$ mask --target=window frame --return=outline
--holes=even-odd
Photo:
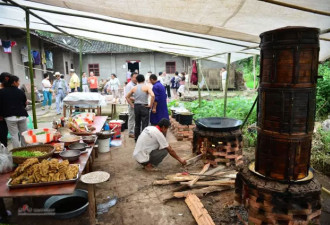
[[[100,76],[100,72],[99,65],[98,63],[91,63],[93,64],[88,64],[88,72],[90,75],[90,72],[94,72],[95,77],[96,76]]]
[[[165,69],[166,73],[170,74],[174,74],[176,71],[176,61],[169,61],[165,62]],[[172,63],[173,65],[167,65],[168,63]],[[174,67],[172,66],[174,65]],[[172,70],[173,68],[173,72]]]

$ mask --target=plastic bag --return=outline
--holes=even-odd
[[[2,144],[0,144],[0,174],[5,173],[12,171],[13,167],[13,164],[12,153],[8,151],[8,149]]]

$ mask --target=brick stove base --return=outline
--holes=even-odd
[[[306,183],[285,184],[275,181],[267,180],[254,174],[246,168],[244,168],[237,174],[235,186],[235,200],[239,203],[244,205],[248,212],[248,218],[249,224],[260,225],[266,224],[287,225],[298,225],[319,224],[319,219],[321,212],[321,201],[320,197],[321,193],[321,186],[314,178]]]
[[[171,127],[171,129],[173,133],[177,140],[178,141],[192,141],[193,137],[193,129],[197,126],[195,125],[182,125],[174,119],[175,118],[170,117]]]
[[[205,154],[203,159],[204,163],[209,163],[213,166],[221,165],[232,166],[237,166],[243,163],[242,153],[242,149],[243,143],[241,130],[238,129],[233,131],[220,132],[212,131],[208,131],[200,130],[196,127],[194,130],[193,143],[193,152],[197,154]]]

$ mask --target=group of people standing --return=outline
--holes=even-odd
[[[8,73],[2,73],[0,76],[0,142],[6,146],[7,146],[7,137],[9,132],[12,138],[12,142],[14,149],[25,145],[24,138],[21,137],[22,132],[27,131],[27,120],[28,114],[26,109],[27,103],[27,99],[24,92],[19,88],[20,82],[19,77],[12,75]]]
[[[58,115],[61,114],[61,110],[63,102],[63,100],[68,93],[71,92],[79,92],[80,90],[80,80],[78,76],[72,68],[70,71],[70,78],[69,85],[64,78],[64,75],[59,72],[55,72],[54,77],[55,75],[55,79],[52,83],[50,82],[48,73],[44,73],[44,78],[42,81],[43,93],[44,99],[42,105],[42,110],[45,110],[46,105],[48,105],[49,109],[51,109],[52,101],[52,97],[53,93],[55,94],[56,102],[56,110]]]
[[[168,98],[171,98],[173,92],[173,96],[175,100],[176,99],[179,97],[183,96],[185,92],[185,84],[186,76],[185,72],[179,73],[180,72],[175,72],[174,76],[172,77],[169,75],[164,71],[165,72],[159,72],[159,80],[160,82],[165,88],[166,89]],[[171,92],[172,89],[172,93]]]
[[[171,98],[171,88],[176,91],[180,88],[180,82],[185,78],[181,79],[176,71],[176,75],[172,78],[164,72],[160,72],[158,77],[150,72],[145,76],[149,78],[147,82],[144,75],[133,72],[130,78],[130,82],[126,86],[125,91],[126,95],[126,99],[129,105],[128,112],[129,115],[128,124],[129,137],[133,138],[137,140],[142,130],[150,124],[153,125],[157,125],[161,119],[169,119],[168,111],[167,106],[167,98]],[[181,85],[185,85],[182,82]]]

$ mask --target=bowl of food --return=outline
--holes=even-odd
[[[64,151],[59,154],[62,159],[67,160],[70,162],[73,162],[78,160],[80,155],[81,154],[79,150],[70,150],[68,151]]]
[[[58,154],[62,152],[64,149],[64,143],[56,143],[53,145],[55,149],[54,154]]]
[[[96,136],[95,135],[91,135],[89,136],[83,136],[82,138],[83,142],[89,144],[93,144],[95,142]]]
[[[85,151],[88,146],[88,144],[84,143],[74,143],[72,144],[71,144],[67,147],[71,150],[74,150]]]
[[[36,145],[23,147],[17,148],[11,150],[13,159],[13,162],[16,164],[20,164],[24,162],[26,160],[30,158],[36,158],[40,161],[43,161],[41,160],[46,159],[52,156],[55,150],[54,146],[50,145],[45,145],[41,144],[43,145]]]
[[[56,129],[50,128],[43,128],[39,129],[34,129],[28,130],[22,133],[22,137],[23,136],[26,143],[28,144],[39,143],[43,143],[43,144],[47,143],[52,142],[54,138],[54,134],[56,133]]]
[[[77,143],[80,141],[80,137],[75,135],[66,135],[64,136],[63,136],[60,138],[59,139],[60,142],[63,142],[66,147],[70,145],[70,144]]]

